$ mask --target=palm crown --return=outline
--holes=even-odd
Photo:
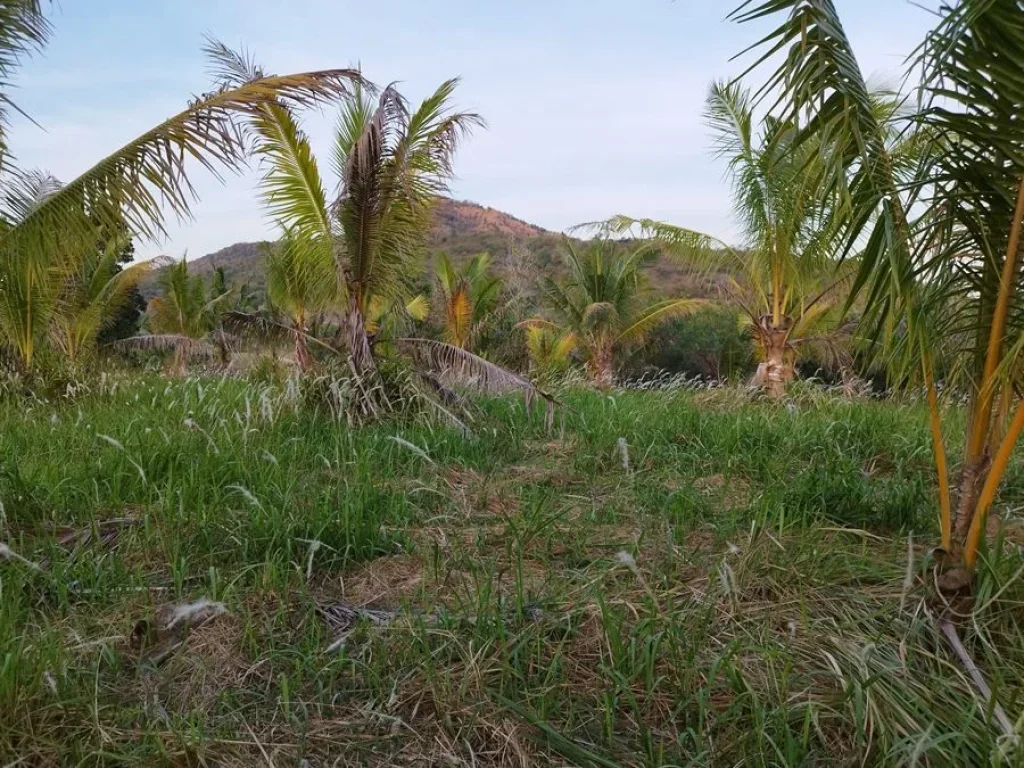
[[[564,257],[569,276],[562,284],[549,278],[545,282],[546,298],[558,321],[571,330],[584,351],[588,369],[595,381],[604,387],[610,385],[613,376],[616,354],[629,345],[641,342],[649,331],[659,323],[671,317],[690,313],[706,303],[695,299],[673,299],[652,301],[642,278],[643,267],[655,256],[654,251],[646,244],[628,251],[615,241],[601,238],[591,241],[579,249],[570,241],[565,242]],[[551,321],[537,320],[527,321],[528,326],[556,325]]]
[[[462,270],[456,268],[446,254],[439,254],[436,270],[436,276],[444,318],[444,337],[446,341],[462,349],[469,349],[477,339],[495,307],[502,287],[502,281],[490,274],[491,259],[488,253],[475,255]]]
[[[450,101],[458,80],[448,80],[414,111],[392,85],[384,89],[375,101],[362,86],[343,105],[334,138],[332,166],[340,194],[330,203],[321,172],[307,139],[287,105],[274,103],[252,114],[251,124],[259,156],[264,159],[263,198],[269,215],[286,233],[283,245],[293,261],[320,267],[329,258],[336,263],[339,276],[339,299],[347,305],[346,321],[349,352],[357,371],[373,369],[372,350],[365,322],[373,302],[395,303],[411,292],[412,279],[424,267],[426,242],[435,200],[445,191],[452,174],[452,160],[460,138],[482,120],[475,114],[453,111]],[[240,80],[251,76],[253,65],[225,50],[220,58],[224,67]]]

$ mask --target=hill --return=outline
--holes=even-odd
[[[446,253],[457,263],[465,262],[475,254],[488,251],[492,256],[497,270],[502,273],[526,269],[554,274],[560,271],[560,250],[565,236],[524,221],[502,211],[467,201],[458,201],[445,198],[438,205],[430,241],[431,254]],[[189,262],[194,273],[209,274],[217,267],[222,268],[231,283],[244,283],[260,293],[265,287],[263,262],[265,249],[271,244],[265,242],[240,242]],[[675,295],[704,295],[707,291],[706,282],[676,262],[660,257],[650,269],[651,280],[661,293]]]

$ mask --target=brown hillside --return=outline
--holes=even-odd
[[[533,268],[543,274],[558,275],[561,271],[560,252],[564,236],[529,223],[501,211],[466,201],[442,199],[437,207],[435,224],[430,243],[431,256],[441,252],[447,253],[456,263],[463,263],[477,253],[486,252],[492,255],[498,273],[507,273],[515,252],[529,251]],[[264,254],[267,242],[240,242],[191,261],[190,266],[195,273],[210,274],[216,266],[222,268],[230,282],[238,284],[244,283],[257,292],[265,289]],[[661,257],[652,264],[649,273],[650,281],[659,293],[666,295],[708,296],[716,293],[706,279],[696,275],[672,259]],[[143,289],[147,296],[156,292],[151,280]]]
[[[442,242],[449,237],[471,233],[500,235],[517,239],[524,239],[553,234],[540,227],[528,223],[503,212],[466,201],[457,201],[445,198],[440,202],[435,213],[434,240]]]

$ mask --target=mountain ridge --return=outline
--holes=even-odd
[[[464,263],[478,253],[486,252],[491,254],[495,270],[503,276],[514,270],[524,270],[523,251],[529,251],[528,269],[551,275],[562,274],[560,251],[565,240],[577,240],[566,235],[548,230],[499,210],[473,202],[442,198],[435,212],[435,221],[428,243],[428,249],[431,260],[444,251],[455,263]],[[273,244],[267,241],[242,241],[189,261],[190,270],[197,274],[210,274],[218,267],[223,269],[228,280],[235,284],[247,284],[250,289],[261,293],[265,288],[264,252]],[[670,258],[660,256],[649,266],[649,276],[658,293],[665,295],[707,296],[708,285],[693,272]],[[148,297],[155,292],[155,286],[151,282],[143,288]]]

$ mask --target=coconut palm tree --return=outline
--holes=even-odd
[[[572,357],[577,345],[577,336],[571,331],[561,331],[546,324],[537,324],[527,321],[526,329],[526,345],[529,362],[530,372],[534,379],[542,383],[547,382],[564,373],[569,369]]]
[[[691,313],[707,303],[696,299],[652,300],[642,278],[642,268],[654,258],[655,252],[648,243],[629,250],[613,240],[600,238],[591,241],[579,248],[567,239],[564,244],[564,258],[568,273],[565,282],[545,279],[545,294],[547,302],[555,316],[554,320],[539,318],[525,321],[525,327],[540,327],[571,332],[584,356],[587,370],[596,385],[604,389],[612,385],[617,357],[628,347],[642,342],[647,333],[662,321]]]
[[[332,203],[307,137],[287,103],[270,103],[250,113],[249,128],[263,166],[262,197],[269,216],[287,235],[286,248],[299,252],[303,263],[319,263],[331,258],[337,266],[340,293],[344,305],[348,356],[358,375],[371,375],[376,367],[366,321],[372,301],[389,303],[412,295],[413,280],[423,268],[434,206],[453,175],[452,163],[459,140],[482,121],[477,114],[453,111],[451,101],[458,80],[447,80],[413,112],[394,86],[388,86],[374,100],[363,87],[343,105],[335,133],[331,163],[339,193]],[[214,53],[219,69],[230,82],[248,82],[260,71],[252,61],[222,46]]]
[[[483,253],[477,255],[461,270],[457,269],[446,254],[441,253],[437,259],[436,276],[444,316],[443,337],[447,342],[462,349],[471,349],[478,339],[487,321],[496,307],[503,282],[490,274],[491,258],[489,254]]]
[[[824,180],[823,143],[800,140],[799,122],[768,116],[757,127],[750,94],[735,84],[716,83],[710,88],[705,115],[714,134],[717,153],[728,161],[736,215],[743,226],[744,244],[734,249],[711,235],[651,220],[617,216],[602,225],[610,231],[652,238],[689,263],[705,269],[723,271],[731,275],[727,287],[732,300],[739,306],[753,336],[760,363],[754,381],[772,396],[781,397],[795,376],[795,365],[801,356],[812,350],[843,360],[845,356],[838,332],[842,330],[836,309],[852,276],[848,268],[836,276],[839,223],[829,202],[821,193]],[[880,112],[887,107],[878,94],[870,94]]]
[[[941,6],[935,25],[908,66],[908,73],[920,77],[916,111],[908,116],[905,129],[917,136],[918,158],[908,179],[901,174],[886,139],[887,129],[874,112],[859,64],[834,4],[818,0],[778,0],[766,4],[745,3],[732,14],[741,23],[778,14],[781,23],[765,38],[749,71],[770,66],[761,92],[772,92],[782,110],[807,115],[803,136],[810,141],[822,136],[836,149],[831,184],[849,208],[844,238],[847,250],[859,249],[860,266],[855,287],[864,297],[864,314],[901,373],[916,370],[928,393],[937,473],[942,547],[951,563],[940,584],[949,589],[966,586],[977,563],[987,517],[1024,424],[1024,403],[1018,395],[1024,370],[1024,298],[1021,294],[1021,229],[1024,218],[1024,133],[1019,125],[1024,108],[1024,72],[1016,64],[1024,47],[1024,4],[1019,0],[961,0]],[[960,384],[970,392],[969,418],[957,497],[951,493],[936,375],[940,365],[949,373],[947,385]]]
[[[117,317],[117,313],[131,301],[133,290],[161,264],[159,260],[133,264],[121,270],[119,261],[125,241],[116,239],[71,265],[73,271],[63,279],[50,321],[50,335],[53,342],[73,367],[96,351],[98,335]]]
[[[213,90],[193,100],[185,109],[103,159],[69,183],[59,184],[46,174],[27,172],[13,165],[6,141],[6,115],[15,107],[9,92],[13,75],[25,57],[43,47],[51,30],[39,0],[6,0],[0,3],[0,264],[4,265],[0,285],[0,318],[6,339],[28,366],[49,325],[44,320],[56,305],[43,294],[55,274],[75,272],[77,263],[94,251],[98,233],[124,227],[135,236],[154,237],[165,233],[164,223],[167,213],[187,218],[196,193],[190,180],[195,164],[216,173],[243,168],[247,147],[235,119],[271,103],[299,108],[350,94],[353,85],[363,79],[353,70],[337,69],[280,76],[257,72],[243,82],[218,82]]]
[[[189,358],[198,355],[209,356],[226,347],[226,339],[218,316],[233,294],[226,285],[218,286],[216,279],[209,288],[202,275],[190,275],[187,262],[184,258],[161,270],[157,279],[160,294],[150,300],[147,310],[148,334],[133,337],[116,342],[119,346],[152,349],[168,349],[173,351],[172,372],[178,375],[184,374]]]
[[[251,114],[248,129],[263,166],[262,195],[267,212],[287,236],[287,245],[311,263],[332,257],[337,267],[345,350],[357,397],[354,418],[376,418],[394,407],[381,385],[376,356],[381,349],[403,352],[436,392],[442,390],[436,375],[459,375],[487,391],[515,390],[546,397],[527,380],[447,342],[411,337],[391,337],[391,333],[421,314],[425,306],[415,292],[415,281],[426,265],[427,241],[437,200],[447,191],[457,147],[470,130],[484,123],[477,114],[456,111],[450,106],[458,79],[446,81],[413,111],[394,86],[387,87],[374,100],[363,87],[343,105],[334,138],[331,162],[338,194],[331,200],[308,140],[288,104],[269,104]],[[258,70],[248,59],[222,47],[216,60],[229,80],[246,81]]]
[[[296,363],[302,371],[308,370],[312,363],[307,341],[310,321],[336,305],[340,296],[337,270],[329,252],[295,247],[287,233],[280,243],[268,249],[266,257],[267,293],[272,304],[286,315],[294,341]]]

